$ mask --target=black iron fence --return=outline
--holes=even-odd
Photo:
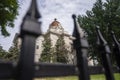
[[[90,75],[93,74],[104,73],[106,77],[106,80],[114,80],[113,71],[114,70],[116,70],[117,73],[117,68],[113,68],[110,61],[109,53],[111,53],[109,47],[107,43],[103,37],[98,27],[97,26],[96,31],[98,38],[99,43],[98,45],[100,50],[102,50],[101,54],[102,58],[101,59],[103,63],[103,67],[100,66],[88,67],[87,55],[88,51],[88,44],[87,39],[81,36],[80,35],[80,28],[77,23],[76,17],[75,15],[71,16],[73,17],[74,25],[74,29],[73,36],[77,39],[75,40],[74,41],[74,47],[76,50],[77,59],[77,63],[76,65],[68,64],[60,64],[42,63],[34,63],[35,43],[36,38],[41,35],[40,26],[40,24],[42,23],[38,22],[38,18],[40,18],[39,12],[38,12],[35,0],[32,0],[32,4],[29,10],[25,16],[23,20],[23,22],[21,26],[21,30],[20,35],[22,39],[21,53],[19,58],[19,62],[16,64],[12,62],[1,62],[0,65],[0,80],[3,79],[12,79],[12,78],[16,80],[33,80],[33,78],[38,77],[49,77],[66,76],[70,76],[75,75],[79,76],[79,80],[90,80]],[[112,33],[113,39],[116,46],[115,49],[116,58],[119,69],[120,67],[120,45],[115,36],[113,32]]]

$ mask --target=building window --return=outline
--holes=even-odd
[[[39,45],[37,45],[36,48],[39,49]]]

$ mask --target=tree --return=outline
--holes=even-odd
[[[18,10],[18,1],[16,0],[0,0],[0,26],[1,34],[4,36],[9,36],[9,34],[6,28],[8,26],[9,27],[13,27],[14,25],[14,20],[16,17],[16,16],[18,13],[17,8]]]
[[[49,34],[47,34],[44,36],[43,47],[42,45],[43,49],[43,50],[41,54],[40,61],[41,62],[50,62],[51,61],[51,57],[52,53],[51,54],[52,49],[52,46]]]
[[[56,62],[64,63],[68,63],[68,52],[70,52],[66,49],[64,39],[64,35],[62,35],[64,34],[60,35],[56,43],[55,47],[56,49],[55,48],[56,52],[53,54],[55,54]]]
[[[1,45],[0,46],[0,59],[2,60],[6,59],[4,57],[8,52],[3,49]]]
[[[7,60],[5,61],[18,61],[18,58],[20,53],[20,49],[18,49],[16,42],[14,45],[9,48],[9,50],[8,54],[7,54],[3,57]]]
[[[102,2],[102,0],[97,0],[93,7],[91,11],[87,11],[86,14],[87,15],[80,15],[79,14],[78,21],[80,25],[85,31],[87,33],[89,44],[90,44],[89,55],[92,59],[98,59],[96,60],[100,61],[99,55],[97,49],[95,41],[96,43],[96,34],[95,27],[98,26],[99,26],[101,31],[102,31],[102,35],[103,33],[106,40],[107,40],[109,45],[110,45],[110,48],[112,48],[112,44],[113,44],[111,40],[112,40],[111,38],[110,31],[113,30],[118,37],[120,33],[120,28],[119,30],[120,24],[119,26],[120,22],[120,0],[106,0],[106,2]]]

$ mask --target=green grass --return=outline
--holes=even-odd
[[[92,80],[106,80],[105,77],[105,75],[101,74],[97,75],[92,75],[90,76]],[[116,73],[115,75],[114,73],[115,80],[120,80],[120,74]]]
[[[116,80],[120,80],[120,73],[118,74],[119,73],[115,74],[114,73],[115,79]]]
[[[70,76],[68,77],[62,77],[52,78],[48,78],[36,79],[34,80],[78,80],[78,77],[76,76]],[[102,74],[98,74],[100,75],[92,75],[90,76],[91,80],[106,80],[104,75]],[[120,80],[120,74],[119,73],[115,73],[117,74],[114,74],[115,80]]]
[[[68,77],[58,77],[52,78],[48,78],[36,79],[34,80],[77,80],[79,79],[75,76],[70,76]]]

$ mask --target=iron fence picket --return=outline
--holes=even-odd
[[[111,35],[114,43],[113,54],[115,57],[117,65],[119,69],[120,72],[120,44],[115,35],[113,31],[111,31]]]
[[[101,32],[102,31],[100,31],[98,26],[96,26],[96,32],[98,37],[98,41],[100,42],[97,42],[101,44],[98,44],[101,57],[101,61],[105,71],[106,80],[114,80],[113,72],[112,67],[110,56],[110,54],[111,52],[106,40],[104,38]]]
[[[78,26],[76,15],[72,15],[74,23],[74,28],[73,35],[76,39],[73,41],[75,50],[76,50],[77,64],[77,65],[79,72],[79,80],[90,80],[90,78],[88,68],[87,54],[88,52],[87,53],[88,48],[88,44],[87,40],[83,37],[79,36],[81,35],[80,28],[80,26]]]

